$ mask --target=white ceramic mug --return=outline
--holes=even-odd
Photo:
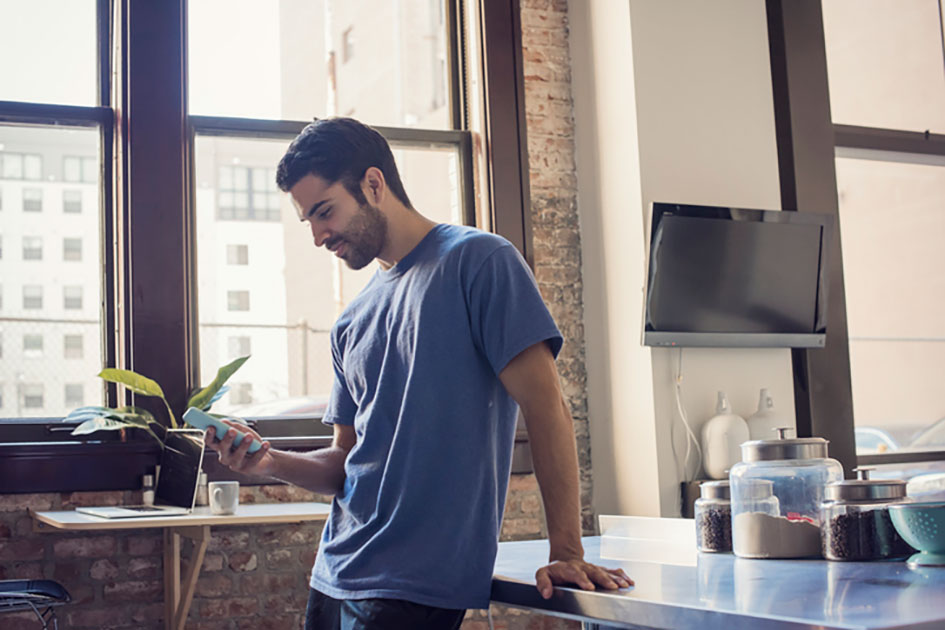
[[[211,512],[218,515],[234,514],[239,503],[239,481],[219,481],[209,483],[209,501]]]

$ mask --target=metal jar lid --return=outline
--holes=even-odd
[[[779,438],[770,440],[755,440],[741,444],[742,462],[749,462],[779,460],[793,460],[822,459],[828,457],[827,450],[828,441],[820,437],[800,438],[784,438],[783,435],[787,428],[778,428]]]
[[[729,481],[725,480],[715,481],[704,482],[700,484],[701,498],[730,500],[730,486]]]
[[[893,479],[879,480],[870,480],[868,472],[872,468],[856,468],[859,478],[855,480],[847,480],[828,483],[825,487],[825,500],[844,503],[890,501],[897,501],[906,497],[906,481]]]

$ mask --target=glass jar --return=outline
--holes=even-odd
[[[912,554],[912,548],[902,540],[892,523],[888,509],[890,505],[903,502],[906,496],[906,482],[902,480],[869,480],[869,468],[857,468],[858,479],[828,483],[825,490],[825,500],[822,506],[822,553],[829,560],[876,560]]]
[[[697,549],[702,552],[730,552],[732,548],[731,527],[731,508],[729,482],[724,481],[703,482],[700,486],[701,497],[695,501],[694,510],[697,538]]]
[[[827,456],[827,441],[820,437],[784,439],[784,429],[779,429],[779,439],[750,441],[742,444],[742,461],[734,466],[730,472],[733,524],[733,550],[736,555],[749,558],[788,558],[819,557],[821,553],[821,508],[826,484],[842,480],[843,473],[841,464]],[[776,508],[764,495],[767,484],[758,482],[770,482],[770,494],[776,501]]]

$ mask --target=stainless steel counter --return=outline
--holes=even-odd
[[[495,602],[585,621],[588,627],[645,628],[760,630],[816,628],[876,630],[907,629],[928,630],[945,628],[945,568],[909,569],[904,562],[843,563],[812,560],[754,560],[737,558],[730,554],[696,554],[694,546],[606,537],[584,538],[587,561],[607,566],[624,568],[637,585],[617,592],[590,592],[558,587],[550,600],[543,600],[535,589],[534,572],[548,557],[548,541],[535,541],[500,543],[491,598]]]

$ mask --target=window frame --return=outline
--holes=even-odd
[[[137,370],[160,382],[171,406],[180,409],[199,380],[195,294],[193,142],[197,133],[292,138],[306,123],[189,116],[186,111],[186,0],[144,4],[127,0],[97,0],[98,105],[78,106],[0,101],[0,123],[81,126],[99,129],[102,168],[100,196],[102,320],[105,365]],[[532,265],[520,10],[518,0],[444,0],[449,29],[448,60],[452,80],[448,88],[454,130],[378,128],[393,144],[447,144],[460,147],[463,206],[467,221],[507,237]],[[0,421],[0,493],[134,489],[142,473],[156,464],[158,447],[146,436],[108,432],[80,439],[68,435],[73,427],[57,418],[5,418]],[[298,435],[298,419],[266,418],[267,433],[277,447],[305,449],[329,445],[330,436]],[[159,402],[121,392],[121,402],[144,406],[163,419],[166,412]],[[225,470],[211,457],[206,465],[211,476],[260,483]],[[106,386],[105,404],[119,404],[119,391]],[[135,137],[135,152],[130,151],[129,138]],[[86,181],[83,162],[80,180]],[[471,97],[481,107],[470,107]],[[477,73],[478,82],[465,73]]]
[[[793,2],[789,0],[766,0],[773,94],[782,206],[784,210],[816,209],[835,215],[837,227],[832,243],[827,343],[824,349],[792,349],[792,357],[798,437],[819,436],[829,440],[831,456],[842,462],[847,478],[854,477],[853,469],[858,466],[939,461],[945,460],[945,450],[856,456],[849,346],[842,258],[840,251],[839,209],[835,165],[837,151],[857,151],[906,159],[910,156],[945,155],[945,135],[834,124],[831,118],[827,74],[826,51],[821,2]]]

